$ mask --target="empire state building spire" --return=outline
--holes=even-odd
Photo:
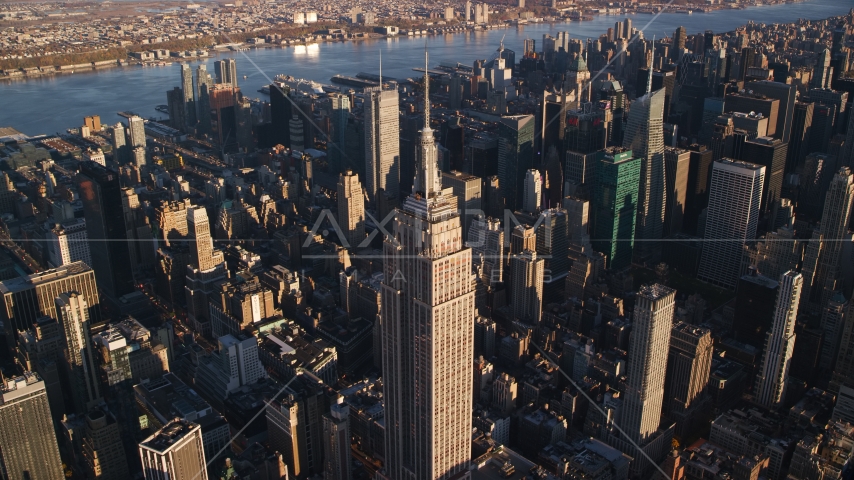
[[[416,168],[413,191],[427,199],[430,199],[441,193],[441,179],[438,167],[438,151],[430,124],[429,76],[428,69],[428,53],[425,46],[425,79],[424,83],[425,89],[424,96],[425,100],[424,109],[425,121],[420,140],[416,153]]]

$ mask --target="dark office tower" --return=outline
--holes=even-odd
[[[83,262],[74,262],[57,268],[22,277],[11,279],[0,283],[0,293],[2,300],[2,320],[6,330],[7,341],[13,342],[10,346],[14,349],[14,342],[17,337],[17,332],[29,330],[40,317],[47,316],[56,319],[57,315],[55,300],[61,293],[74,292],[83,295],[90,310],[89,317],[93,324],[100,320],[99,301],[99,294],[93,270]]]
[[[211,133],[211,125],[212,121],[211,116],[210,92],[214,84],[212,77],[207,71],[205,65],[198,65],[196,73],[197,105],[198,127],[201,133],[206,134]]]
[[[122,201],[122,190],[117,173],[102,166],[95,162],[82,162],[76,180],[79,194],[83,204],[89,241],[98,247],[91,249],[91,257],[98,285],[111,300],[117,301],[119,297],[134,291],[130,252],[129,248]]]
[[[551,208],[540,213],[542,221],[537,228],[537,244],[536,251],[538,255],[545,259],[545,266],[543,286],[543,296],[545,304],[556,301],[560,302],[563,295],[566,278],[569,272],[569,242],[568,219],[567,211],[561,208]]]
[[[589,188],[595,181],[595,165],[599,158],[599,153],[605,146],[607,132],[605,116],[611,112],[592,108],[591,104],[584,104],[580,110],[567,112],[566,140],[566,154],[565,181],[567,185],[565,193],[589,198]]]
[[[785,83],[789,75],[790,68],[790,64],[786,61],[782,62],[769,62],[768,68],[771,70],[773,81],[783,83]]]
[[[533,115],[517,115],[502,117],[498,125],[499,146],[498,157],[498,175],[505,202],[505,208],[516,210],[522,208],[522,197],[523,187],[526,171],[533,168],[534,154],[533,148],[535,123]]]
[[[599,100],[606,102],[605,110],[610,110],[611,116],[610,128],[607,132],[606,139],[606,145],[610,146],[621,145],[623,141],[624,121],[625,95],[623,88],[619,81],[609,81],[603,86],[599,93]]]
[[[698,221],[702,211],[706,208],[708,201],[708,191],[713,160],[713,152],[704,145],[693,144],[688,147],[690,154],[690,163],[688,177],[688,186],[686,198],[685,215],[683,222],[683,232],[698,235]]]
[[[740,158],[766,167],[762,203],[760,209],[762,213],[767,213],[781,196],[788,145],[778,139],[769,137],[759,137],[754,140],[745,142],[743,153]]]
[[[623,23],[621,22],[616,22],[614,28],[614,34],[615,40],[617,40],[625,38],[625,36],[623,30]]]
[[[170,124],[173,128],[184,131],[187,123],[185,111],[183,92],[180,87],[175,87],[174,89],[167,92],[167,104]]]
[[[453,117],[441,125],[441,139],[440,144],[448,150],[449,156],[447,170],[462,171],[464,166],[464,129],[460,122],[460,117]]]
[[[813,74],[812,78],[811,87],[820,89],[829,87],[828,82],[830,75],[831,52],[825,48],[821,53],[813,70]]]
[[[797,92],[797,86],[793,84],[787,84],[774,81],[768,81],[762,80],[748,83],[745,88],[770,98],[779,100],[779,104],[774,136],[781,139],[785,143],[789,143],[791,138],[793,123],[793,111],[795,107]],[[745,114],[751,110],[743,111]]]
[[[190,132],[193,131],[197,122],[197,109],[194,91],[194,85],[192,71],[189,65],[185,63],[186,64],[182,64],[181,77],[181,86],[184,102],[184,108],[186,115],[186,131]]]
[[[236,67],[236,61],[233,59],[225,59],[214,62],[215,72],[218,84],[228,84],[234,87],[238,87]]]
[[[733,141],[734,126],[731,116],[725,115],[721,115],[716,118],[713,125],[710,140],[710,146],[713,153],[713,160],[716,161],[724,158],[733,157],[732,153],[733,149],[732,145]]]
[[[809,103],[797,102],[794,107],[793,112],[792,133],[787,154],[786,168],[785,172],[788,174],[797,172],[798,168],[802,166],[805,158],[809,151],[814,108],[814,103]]]
[[[665,386],[665,400],[662,409],[669,420],[676,423],[676,435],[682,439],[704,427],[703,423],[708,419],[709,413],[705,407],[710,399],[707,392],[713,353],[713,344],[710,330],[680,321],[673,325],[670,339]]]
[[[777,128],[781,105],[781,101],[776,98],[771,98],[759,93],[741,92],[726,95],[724,105],[726,113],[739,112],[745,113],[750,112],[755,112],[762,113],[764,117],[768,118],[767,136],[777,136]]]
[[[289,98],[290,88],[283,83],[275,82],[270,85],[270,108],[271,120],[273,131],[273,142],[288,147],[290,146],[290,122],[293,116],[293,109],[292,102]]]
[[[558,152],[563,152],[567,150],[564,144],[567,127],[566,119],[569,109],[567,103],[566,95],[562,93],[551,93],[544,91],[541,98],[540,132],[541,144],[539,147],[539,157],[537,161],[544,165],[546,154],[551,147],[555,147]]]
[[[682,149],[667,147],[664,153],[665,160],[666,198],[664,228],[664,235],[669,236],[682,232],[687,199],[691,152]]]
[[[36,373],[26,372],[22,377],[4,379],[0,387],[0,464],[4,478],[19,480],[52,480],[65,478],[56,439],[44,383]]]
[[[745,82],[747,71],[753,65],[755,52],[754,52],[753,48],[747,47],[741,50],[740,64],[739,79],[741,82]]]
[[[651,90],[654,91],[661,89],[665,89],[664,114],[664,118],[668,118],[670,112],[671,100],[676,82],[676,71],[653,71],[651,79]],[[637,76],[636,91],[639,95],[646,90],[646,86],[650,79],[648,68],[642,68],[638,70]]]
[[[749,267],[747,273],[741,277],[738,281],[733,321],[733,336],[738,341],[756,347],[760,352],[763,347],[766,334],[773,321],[774,305],[779,285],[777,281],[763,275],[755,267]]]
[[[637,242],[635,252],[637,259],[642,262],[656,262],[660,253],[660,244],[657,240],[662,239],[665,204],[665,176],[663,126],[663,110],[665,91],[663,89],[644,95],[633,102],[623,140],[623,147],[632,151],[634,155],[642,161],[638,199],[638,216],[636,228],[636,238],[643,241]]]
[[[415,153],[420,137],[419,133],[423,125],[423,119],[421,115],[413,114],[400,116],[400,191],[405,195],[411,194],[415,173]],[[483,159],[479,156],[470,157],[477,162]]]
[[[810,133],[810,141],[806,154],[819,152],[822,153],[828,153],[829,148],[834,128],[834,122],[836,115],[836,105],[814,104],[812,123]]]
[[[680,26],[675,31],[673,35],[673,39],[671,51],[671,60],[675,61],[679,59],[679,56],[686,45],[687,35],[686,31],[684,27]]]
[[[704,51],[706,52],[712,50],[714,50],[715,46],[715,33],[711,30],[706,30],[704,33]]]
[[[327,150],[330,171],[334,174],[340,173],[346,170],[345,166],[348,155],[346,137],[347,126],[350,115],[351,106],[348,95],[339,94],[330,94],[331,107],[330,124],[331,130],[328,141]]]
[[[808,100],[820,104],[835,106],[834,128],[833,133],[845,133],[846,106],[848,105],[849,93],[844,91],[836,91],[829,89],[811,89],[808,93]]]
[[[483,179],[483,185],[485,214],[489,217],[498,219],[502,219],[504,214],[504,199],[502,195],[502,191],[500,185],[500,181],[498,176],[494,175]]]
[[[724,102],[723,98],[717,97],[711,97],[704,99],[704,103],[701,127],[698,136],[698,142],[703,145],[707,146],[711,144],[712,133],[715,122],[716,119],[724,113]]]
[[[596,168],[596,180],[591,208],[593,215],[593,248],[606,255],[608,269],[618,270],[628,267],[631,263],[632,253],[635,235],[635,225],[637,213],[637,201],[642,159],[634,157],[631,150],[614,147],[608,147]]]

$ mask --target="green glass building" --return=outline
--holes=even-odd
[[[610,147],[603,150],[596,169],[596,180],[593,195],[592,207],[594,224],[592,247],[607,256],[607,268],[618,270],[630,266],[634,243],[638,193],[641,167],[641,159],[634,158],[631,150],[618,147]]]

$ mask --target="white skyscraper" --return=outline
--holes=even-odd
[[[128,123],[129,139],[129,144],[132,148],[141,146],[142,147],[146,147],[146,142],[144,126],[144,121],[141,117],[133,116],[127,119]]]
[[[399,99],[397,89],[385,90],[382,85],[375,90],[367,93],[364,105],[365,133],[366,189],[370,200],[375,201],[378,190],[382,189],[388,195],[399,195],[400,156],[399,143]]]
[[[529,169],[526,173],[524,186],[523,209],[526,212],[531,213],[535,213],[539,211],[541,203],[542,189],[542,180],[540,172],[535,169]]]
[[[659,430],[664,397],[665,377],[667,368],[670,338],[675,310],[675,290],[660,284],[642,286],[637,295],[634,309],[633,326],[629,351],[627,380],[622,407],[620,411],[621,421],[619,425],[632,442],[638,445],[657,463],[671,447],[672,429]],[[646,458],[637,452],[635,446],[628,442],[622,434],[612,432],[614,444],[624,452],[633,456],[632,470],[640,474],[652,467]]]
[[[765,166],[725,158],[715,162],[713,166],[703,246],[697,278],[722,287],[734,289],[741,275],[741,263],[745,241],[756,237],[765,171]]]
[[[635,257],[642,261],[655,261],[660,252],[660,242],[654,241],[663,238],[666,197],[663,121],[665,90],[661,89],[638,98],[632,103],[623,139],[623,147],[631,149],[635,156],[642,160],[641,167],[635,240]]]
[[[471,456],[471,441],[473,370],[474,299],[471,250],[463,245],[461,222],[457,209],[457,201],[448,190],[443,192],[437,160],[437,149],[429,122],[429,100],[425,94],[425,123],[417,149],[413,192],[397,211],[392,234],[384,243],[384,278],[382,286],[382,312],[379,318],[382,334],[386,437],[384,476],[389,479],[432,480],[461,478],[468,473]]]
[[[357,248],[365,239],[365,222],[364,193],[357,174],[348,170],[340,175],[337,187],[338,209],[338,221],[350,248]]]
[[[47,238],[49,258],[49,266],[53,268],[78,261],[82,261],[88,265],[92,264],[86,228],[85,218],[68,220],[57,225],[46,234]]]
[[[55,300],[57,312],[57,317],[63,328],[66,342],[65,357],[71,384],[74,404],[78,411],[85,411],[101,399],[99,371],[95,360],[90,329],[89,306],[84,296],[77,293],[62,293]]]
[[[511,306],[514,318],[530,325],[538,325],[542,315],[545,261],[542,257],[538,257],[537,252],[527,250],[517,254],[511,254],[510,259],[510,266],[512,282]]]
[[[803,282],[802,274],[790,270],[780,277],[772,325],[766,337],[765,351],[759,373],[756,380],[756,402],[769,408],[777,406],[784,401],[788,373],[792,357],[795,341],[795,335],[794,330]]]
[[[202,331],[211,329],[211,322],[202,321],[209,318],[208,295],[213,292],[219,281],[227,278],[227,272],[225,268],[223,251],[215,250],[211,235],[208,215],[204,207],[193,206],[187,209],[187,222],[190,239],[190,263],[187,267],[185,290],[187,297],[188,320]]]

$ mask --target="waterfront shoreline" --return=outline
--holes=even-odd
[[[105,69],[147,66],[163,62],[174,63],[191,62],[203,60],[226,53],[244,50],[271,49],[337,43],[358,42],[396,38],[416,38],[466,34],[518,27],[541,25],[569,25],[590,22],[585,17],[592,14],[594,18],[601,17],[638,16],[657,13],[650,11],[619,12],[597,11],[591,14],[585,13],[583,18],[578,19],[562,18],[558,20],[546,20],[541,17],[538,21],[505,21],[504,23],[484,25],[426,26],[426,28],[414,29],[414,34],[387,35],[379,33],[356,34],[351,37],[323,38],[324,34],[315,34],[301,38],[283,39],[281,43],[269,44],[240,43],[237,48],[219,48],[215,46],[202,50],[206,54],[183,57],[172,57],[151,62],[140,62],[129,57],[102,61],[90,64],[60,65],[41,67],[32,67],[8,70],[0,70],[0,79],[10,83],[14,81],[24,81],[76,74],[85,74]],[[751,5],[746,8],[757,8],[772,7],[791,4],[787,1],[777,3]],[[742,11],[745,7],[716,9],[711,13],[725,10]],[[810,0],[789,0],[793,3],[806,3]],[[686,13],[679,11],[664,13],[677,15]],[[720,34],[734,31],[734,29],[714,32]],[[800,18],[787,23],[797,22]],[[697,13],[704,15],[710,12]]]

